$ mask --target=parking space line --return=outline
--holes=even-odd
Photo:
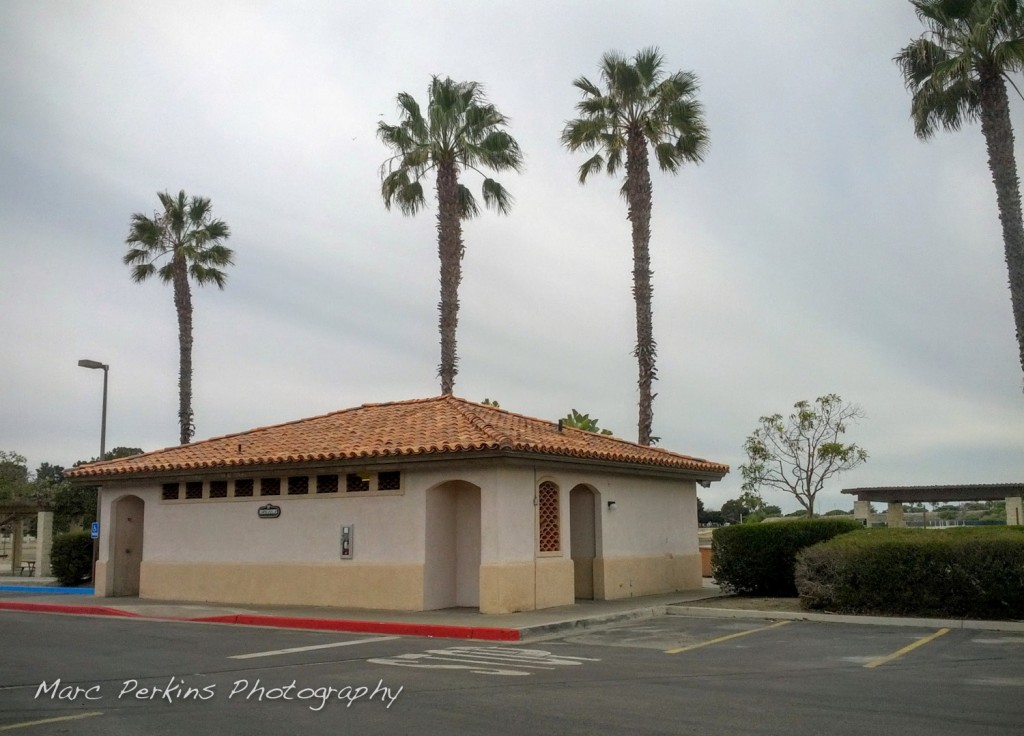
[[[275,650],[239,655],[230,656],[229,659],[247,659],[279,655],[354,645],[378,642],[396,639],[400,637],[394,636],[382,636],[348,641]]]
[[[755,633],[783,626],[792,623],[792,621],[780,621],[773,624],[716,638],[711,640],[665,651],[666,654],[675,654],[723,642]]]
[[[85,713],[44,719],[0,726],[0,732],[4,731],[8,731],[35,726],[75,720],[102,715],[102,712],[87,712]]]
[[[950,628],[942,628],[927,636],[923,637],[908,645],[888,655],[873,660],[863,665],[866,668],[875,668],[901,657],[906,654],[948,633]]]

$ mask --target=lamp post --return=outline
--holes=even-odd
[[[93,369],[102,369],[104,373],[102,408],[101,431],[101,445],[100,460],[102,460],[105,453],[106,416],[107,416],[107,393],[109,365],[104,364],[98,361],[83,359],[78,361],[78,366]]]
[[[92,369],[103,369],[103,387],[101,429],[101,444],[100,461],[104,460],[105,450],[106,420],[107,414],[107,394],[109,365],[97,361],[86,359],[80,359],[77,366]],[[93,551],[92,584],[96,585],[96,566],[98,559],[98,538],[93,540]],[[96,500],[96,510],[95,514],[97,525],[100,521],[101,507],[101,487],[97,485]]]

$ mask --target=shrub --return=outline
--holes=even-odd
[[[725,590],[746,595],[758,595],[779,597],[794,596],[798,593],[794,581],[795,556],[802,549],[839,535],[862,529],[860,522],[849,519],[805,519],[725,527],[714,530],[712,546],[713,576]]]
[[[971,618],[1024,619],[1024,527],[976,527],[941,530],[907,529],[868,529],[805,549],[798,557],[796,572],[797,587],[804,607],[838,612]]]
[[[70,586],[77,586],[85,579],[91,576],[93,551],[93,541],[89,532],[74,532],[54,536],[51,554],[51,567],[53,575],[57,578],[61,585]]]

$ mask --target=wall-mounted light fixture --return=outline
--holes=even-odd
[[[607,507],[609,511],[613,511],[617,509],[617,505],[615,501],[608,501],[607,503]]]

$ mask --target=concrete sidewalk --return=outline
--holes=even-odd
[[[507,614],[482,614],[475,609],[461,608],[419,612],[404,612],[320,607],[256,606],[142,599],[136,597],[96,598],[89,589],[56,588],[52,579],[22,578],[0,577],[0,610],[117,617],[145,620],[164,620],[333,631],[500,641],[533,641],[620,622],[666,615],[712,618],[784,619],[891,626],[906,626],[1024,632],[1024,622],[907,618],[806,612],[743,610],[729,607],[726,598],[720,607],[686,605],[693,602],[723,596],[718,587],[706,579],[702,589],[609,601],[578,601],[576,605]]]
[[[391,634],[500,641],[526,641],[618,622],[664,615],[668,606],[721,596],[717,587],[707,582],[703,589],[607,601],[579,601],[575,605],[506,614],[482,614],[475,609],[461,608],[419,612],[403,612],[317,607],[257,606],[153,600],[134,597],[96,598],[83,588],[84,595],[75,596],[39,585],[17,585],[18,578],[0,578],[0,610],[103,616],[278,627],[330,631]]]

